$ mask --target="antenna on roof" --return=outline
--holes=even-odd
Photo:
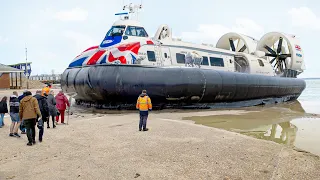
[[[129,15],[137,13],[136,18],[137,16],[137,21],[138,19],[138,13],[139,9],[142,9],[142,4],[139,5],[136,5],[132,3],[129,4],[124,6],[123,5],[123,10],[129,9],[128,10]],[[128,19],[129,17],[130,16],[126,16],[124,17]],[[124,14],[118,13],[119,16],[121,14],[122,15]],[[142,1],[140,2],[142,3]]]

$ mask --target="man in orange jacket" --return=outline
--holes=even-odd
[[[145,131],[148,131],[148,128],[146,128],[147,121],[148,115],[148,111],[151,110],[152,110],[152,105],[150,97],[147,95],[147,91],[145,90],[144,89],[139,97],[138,97],[136,105],[136,109],[138,109],[140,113],[139,131],[142,131],[142,127],[144,132]]]
[[[45,96],[49,95],[49,93],[51,89],[51,85],[49,84],[47,84],[42,90],[41,95],[43,96],[47,95]]]

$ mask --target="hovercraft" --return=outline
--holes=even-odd
[[[120,19],[113,24],[100,45],[88,48],[75,58],[62,75],[61,82],[62,89],[67,93],[76,94],[75,99],[78,104],[84,104],[107,108],[113,107],[130,109],[135,107],[136,100],[142,90],[146,89],[152,100],[154,107],[168,108],[172,107],[177,108],[185,107],[198,108],[231,107],[229,106],[240,107],[271,103],[278,103],[297,99],[306,87],[305,81],[296,77],[305,70],[304,57],[299,40],[296,36],[278,32],[271,32],[264,35],[260,40],[238,33],[227,33],[220,38],[215,46],[208,44],[197,44],[185,42],[180,39],[173,38],[171,30],[168,25],[161,25],[153,37],[149,36],[144,27],[136,20],[132,20],[133,15],[143,6],[130,4],[123,7],[123,10],[128,9],[128,13],[119,13]]]

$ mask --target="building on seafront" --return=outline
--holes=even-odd
[[[43,74],[39,75],[36,75],[30,76],[30,80],[33,80],[45,82],[56,83],[60,83],[61,78],[61,74]]]
[[[32,62],[27,62],[15,64],[8,65],[8,66],[18,69],[23,70],[24,74],[26,77],[30,77],[32,71],[31,66]]]
[[[0,64],[0,89],[21,89],[22,85],[22,78],[24,71],[16,68],[11,67],[6,65]]]

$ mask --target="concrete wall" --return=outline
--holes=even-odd
[[[0,89],[10,89],[10,77],[9,73],[5,73],[1,74],[0,72],[1,77],[0,75]]]

